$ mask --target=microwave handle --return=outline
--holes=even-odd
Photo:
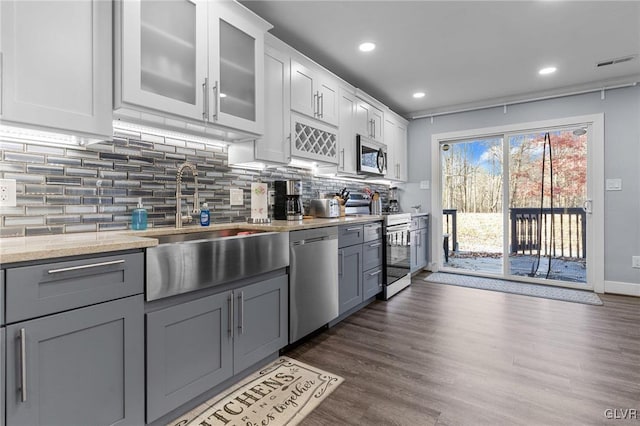
[[[384,172],[386,159],[384,153],[383,149],[382,148],[378,150],[377,160],[377,164],[379,172],[382,173]]]

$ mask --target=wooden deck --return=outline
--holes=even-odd
[[[345,377],[345,382],[303,421],[302,425],[563,425],[638,424],[638,420],[606,420],[607,409],[640,409],[640,298],[609,295],[602,296],[605,306],[594,306],[429,283],[422,280],[425,275],[415,277],[412,285],[387,302],[377,301],[337,325],[289,351],[287,355]]]

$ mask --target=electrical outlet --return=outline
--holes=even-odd
[[[0,207],[16,207],[16,179],[0,179]]]
[[[640,268],[640,256],[632,256],[632,267],[635,268]]]
[[[240,205],[240,206],[244,204],[243,197],[243,189],[231,188],[230,191],[230,205]]]

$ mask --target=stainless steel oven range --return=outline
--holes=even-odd
[[[386,274],[383,296],[386,301],[394,295],[411,284],[410,263],[410,232],[411,216],[409,213],[385,214],[384,221],[383,230],[385,237],[385,268]]]

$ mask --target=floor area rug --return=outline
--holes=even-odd
[[[452,285],[475,288],[517,294],[585,304],[598,305],[603,305],[602,301],[595,293],[588,291],[533,284],[489,278],[471,276],[467,275],[436,272],[424,278],[424,281]]]
[[[343,382],[343,378],[284,356],[273,363],[246,378],[236,385],[168,424],[168,426],[233,425],[247,425],[292,426],[297,424],[316,407]]]

